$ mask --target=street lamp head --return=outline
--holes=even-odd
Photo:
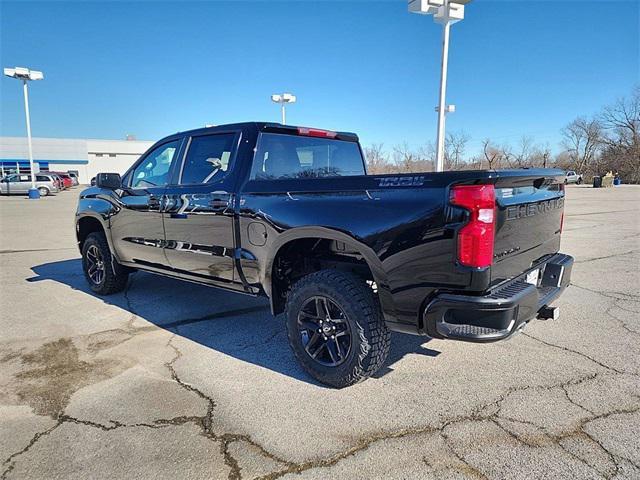
[[[445,5],[445,0],[408,0],[409,11],[414,13],[427,14],[433,14],[437,13],[438,9]],[[448,4],[466,5],[473,0],[448,0]]]
[[[41,80],[44,78],[43,73],[44,72],[32,70],[22,67],[16,67],[14,68],[4,68],[4,75],[6,76],[23,80]]]
[[[426,15],[433,15],[436,22],[440,23],[449,22],[454,23],[464,18],[464,6],[473,0],[408,0],[408,12]]]
[[[271,100],[276,103],[295,103],[296,101],[296,96],[292,94],[288,93],[285,93],[281,94],[277,94],[271,95]]]
[[[296,101],[296,96],[289,93],[284,93],[282,96],[283,101],[287,103],[295,103]]]

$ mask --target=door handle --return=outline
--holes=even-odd
[[[210,207],[211,207],[215,209],[223,209],[228,207],[229,205],[229,199],[225,200],[217,198],[213,198],[209,203]]]
[[[152,195],[150,195],[148,200],[148,204],[149,208],[159,208],[160,206],[160,199]]]

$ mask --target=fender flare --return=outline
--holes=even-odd
[[[372,274],[378,290],[378,294],[385,320],[392,321],[396,320],[395,307],[387,279],[387,275],[379,258],[371,248],[352,236],[341,231],[325,227],[316,226],[312,227],[305,226],[290,229],[280,234],[271,246],[267,257],[268,261],[263,272],[261,282],[264,290],[270,300],[272,312],[275,311],[272,290],[272,272],[275,259],[282,248],[291,241],[308,238],[340,241],[344,243],[361,254]]]
[[[117,261],[120,261],[114,248],[111,236],[110,218],[119,207],[108,200],[99,196],[89,197],[81,198],[75,220],[76,232],[76,238],[77,240],[79,222],[84,218],[92,218],[98,221],[102,227],[113,258]]]

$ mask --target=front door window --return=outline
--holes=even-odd
[[[132,179],[131,188],[147,188],[160,186],[164,186],[168,183],[171,164],[177,152],[180,142],[177,140],[162,145],[156,148],[145,157],[135,169],[132,175]]]

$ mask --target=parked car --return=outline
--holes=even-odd
[[[579,185],[583,183],[583,176],[580,174],[578,174],[574,171],[567,171],[566,174],[564,183],[567,184],[575,184]]]
[[[0,194],[26,194],[32,187],[30,174],[12,174],[3,178],[0,182]],[[56,193],[59,191],[54,177],[45,173],[38,173],[36,176],[36,180],[35,185],[41,196],[46,196],[52,193]]]
[[[95,176],[90,179],[90,184],[91,186],[95,186],[96,184],[96,178]]]
[[[64,184],[65,189],[73,188],[74,184],[73,180],[71,177],[67,172],[63,172],[53,171],[50,173],[54,173],[58,175],[62,180]]]
[[[59,191],[63,191],[65,189],[64,184],[64,183],[61,177],[54,173],[48,172],[46,173],[52,177],[53,177],[55,184]]]
[[[79,185],[79,181],[77,173],[73,172],[67,172],[68,174],[71,178],[73,182],[73,186],[75,186]]]
[[[550,306],[569,284],[574,258],[559,252],[564,206],[564,171],[552,169],[534,169],[367,175],[363,155],[356,134],[266,123],[242,123],[177,133],[155,143],[122,177],[116,173],[98,173],[95,186],[81,192],[76,215],[76,231],[85,277],[93,291],[103,296],[124,290],[129,273],[139,269],[250,295],[267,295],[273,314],[284,313],[289,342],[302,367],[318,381],[336,387],[346,387],[370,376],[382,366],[390,349],[390,330],[438,338],[476,342],[491,342],[511,337],[534,319],[558,318],[558,309]]]

